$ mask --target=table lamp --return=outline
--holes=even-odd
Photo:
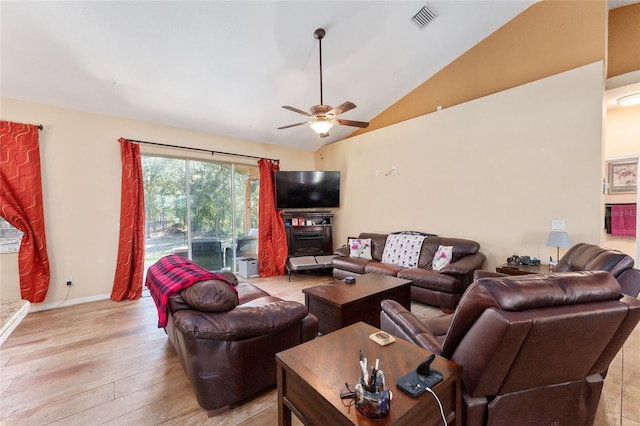
[[[557,255],[556,262],[560,261],[559,260],[559,248],[561,247],[563,248],[570,247],[571,244],[567,232],[553,231],[549,233],[548,239],[546,245],[552,247],[557,247]]]

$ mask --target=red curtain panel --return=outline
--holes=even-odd
[[[0,215],[13,226],[23,232],[18,258],[21,298],[34,303],[42,302],[47,294],[50,278],[50,268],[46,246],[39,148],[38,126],[0,121]]]
[[[115,301],[121,301],[125,299],[134,300],[141,297],[144,268],[144,192],[140,151],[139,145],[122,138],[118,139],[121,147],[122,171],[120,229],[117,263],[111,299]]]
[[[276,208],[275,203],[275,191],[274,180],[275,172],[279,170],[278,162],[265,159],[260,159],[258,162],[260,173],[259,216],[259,222],[258,265],[260,276],[265,277],[281,275],[285,274],[285,267],[288,255],[288,248],[286,238],[284,223],[280,213]]]

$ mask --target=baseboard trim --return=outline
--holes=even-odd
[[[41,304],[31,304],[30,307],[29,312],[35,312],[53,309],[85,303],[90,302],[108,299],[110,298],[111,294],[103,294],[81,298],[65,300],[61,302],[57,302]]]

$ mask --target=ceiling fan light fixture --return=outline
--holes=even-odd
[[[310,126],[320,137],[324,137],[328,136],[328,131],[333,127],[333,123],[325,119],[319,118],[317,120],[311,123],[310,122]]]
[[[631,106],[640,105],[640,93],[635,93],[622,97],[618,99],[617,100],[618,105],[623,106]]]
[[[321,138],[328,137],[330,129],[335,125],[342,125],[363,128],[368,127],[369,123],[358,121],[342,119],[336,118],[341,114],[357,107],[353,102],[347,101],[334,108],[334,107],[324,104],[323,99],[322,60],[322,40],[326,33],[324,29],[318,28],[314,33],[314,37],[318,40],[319,48],[320,92],[320,103],[311,107],[309,112],[290,106],[282,106],[282,108],[313,118],[312,120],[279,127],[277,129],[285,129],[308,124]]]

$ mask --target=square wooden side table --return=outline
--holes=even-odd
[[[278,425],[290,426],[292,412],[305,424],[322,425],[417,425],[442,425],[440,409],[433,395],[426,392],[414,398],[395,387],[396,380],[414,369],[432,353],[399,338],[393,343],[382,347],[367,337],[380,330],[364,323],[359,322],[276,354],[278,393]],[[339,395],[347,382],[352,387],[360,377],[359,356],[360,349],[370,363],[379,358],[379,368],[384,372],[386,381],[393,394],[389,414],[381,419],[369,419],[358,412],[352,399],[342,400]],[[461,381],[462,367],[454,362],[437,356],[431,366],[445,376],[442,381],[432,387],[441,402],[448,424],[461,425]]]

